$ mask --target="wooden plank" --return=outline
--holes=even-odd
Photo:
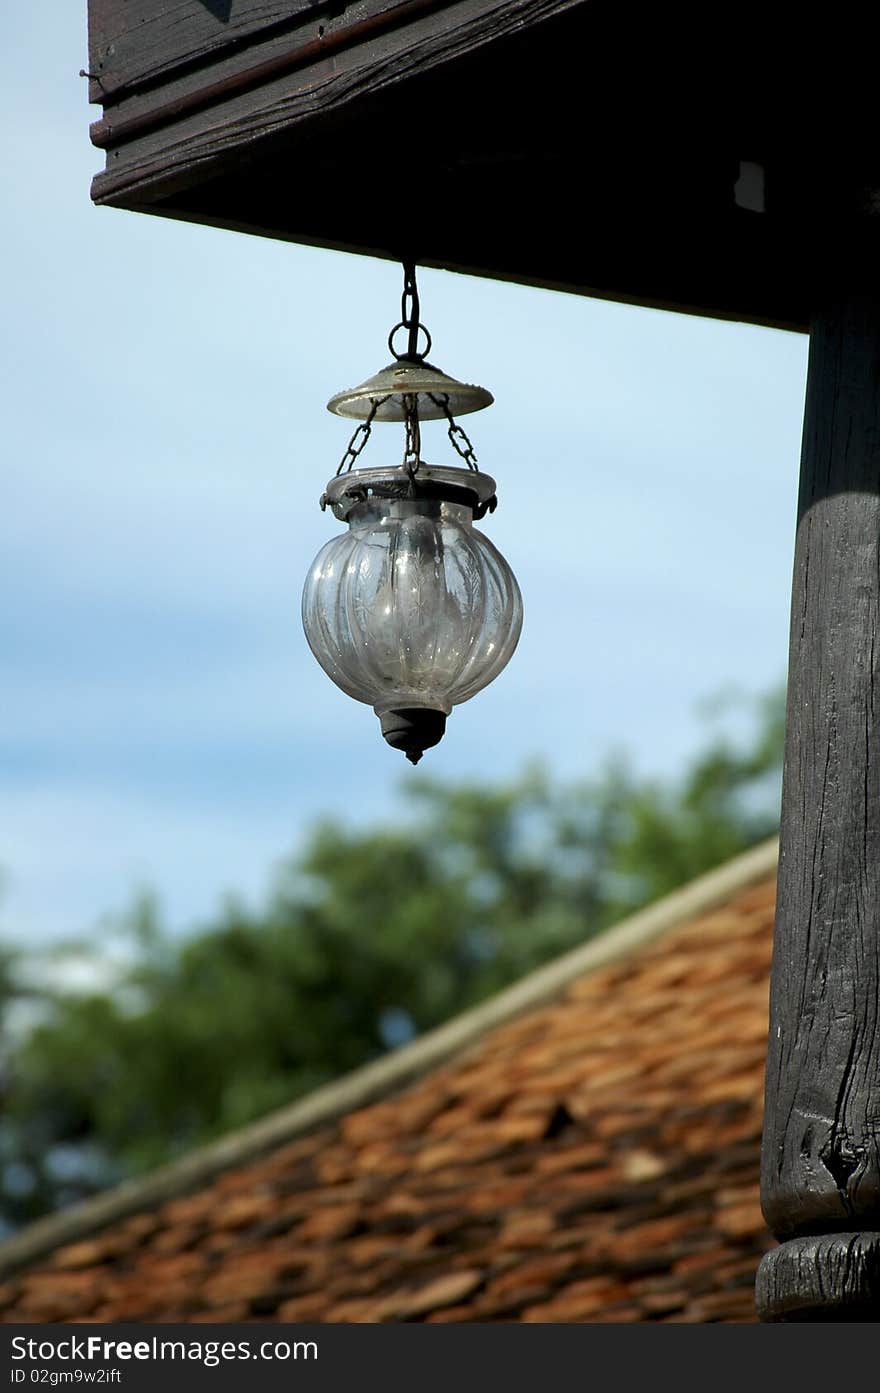
[[[736,166],[728,167],[711,152],[693,150],[673,183],[654,147],[641,149],[642,165],[630,149],[616,174],[593,159],[591,188],[578,187],[575,211],[570,166],[565,160],[512,159],[437,168],[430,217],[402,221],[396,198],[360,197],[351,183],[316,165],[313,174],[294,161],[298,176],[281,190],[269,167],[242,165],[234,179],[171,193],[166,204],[151,204],[152,212],[292,241],[399,259],[405,249],[422,265],[639,304],[801,329],[809,322],[809,293],[802,254],[786,225],[736,208],[733,194]],[[645,204],[655,209],[649,239],[643,233]]]
[[[110,147],[107,171],[93,186],[99,201],[228,228],[379,256],[400,255],[400,171],[416,170],[420,196],[431,201],[414,253],[419,263],[622,300],[802,329],[810,309],[800,279],[803,239],[779,220],[735,207],[739,155],[756,147],[749,123],[756,103],[732,100],[733,78],[713,72],[710,79],[725,121],[736,118],[736,130],[725,131],[716,117],[694,126],[690,103],[700,98],[699,87],[684,88],[670,59],[658,65],[650,31],[628,61],[625,78],[605,56],[619,46],[619,16],[610,29],[597,26],[595,9],[576,2],[543,4],[458,0],[442,10],[343,50],[317,57],[283,77]],[[609,101],[654,113],[652,122],[608,126]],[[107,113],[110,125],[132,109],[126,101]]]
[[[338,51],[359,46],[373,36],[443,8],[450,0],[364,0],[346,7],[340,18],[304,18],[294,33],[287,27],[262,31],[245,47],[231,45],[213,52],[209,67],[180,67],[166,74],[161,86],[122,92],[103,119],[93,124],[91,131],[92,144],[105,148],[130,141],[148,131],[167,128],[186,115],[208,109],[277,78],[308,67],[313,62],[330,63]]]
[[[98,138],[108,149],[107,171],[93,182],[93,198],[99,202],[139,196],[150,186],[157,190],[209,174],[235,163],[239,152],[245,150],[249,159],[255,158],[257,142],[267,141],[315,118],[327,120],[347,104],[365,105],[389,88],[513,34],[524,32],[554,17],[582,7],[584,0],[457,0],[436,13],[433,9],[405,26],[369,33],[363,41],[330,55],[310,54],[302,66],[293,52],[293,70],[273,77],[259,74],[253,86],[232,91],[225,99],[217,96],[201,107],[187,107],[183,112],[116,145],[113,123],[125,120],[125,105],[111,111],[99,126]]]
[[[306,16],[344,9],[344,5],[329,4],[327,0],[89,0],[89,71],[101,78],[92,100],[105,101],[116,96],[120,90],[152,84],[175,69],[188,64],[209,61],[215,54],[256,36],[294,27]]]
[[[826,1304],[846,1306],[852,1288],[839,1246],[814,1247],[814,1235],[880,1230],[880,671],[880,295],[874,274],[850,271],[851,285],[834,295],[814,286],[820,300],[812,325],[793,588],[787,727],[777,916],[772,983],[762,1183],[764,1213],[775,1234],[792,1245],[788,1256],[777,1258],[768,1297],[778,1308],[809,1310],[818,1285],[825,1284]],[[858,228],[844,229],[849,267],[861,260]],[[880,1283],[874,1247],[870,1293],[880,1317]],[[780,1289],[784,1282],[804,1284],[802,1291]],[[866,1279],[860,1267],[856,1287],[863,1292]]]
[[[681,246],[681,227],[659,239],[651,258],[644,257],[638,244],[626,238],[624,228],[598,231],[591,241],[589,260],[585,265],[582,246],[576,247],[569,241],[555,247],[552,261],[537,239],[529,249],[523,242],[502,249],[468,245],[463,237],[455,241],[447,224],[442,224],[417,260],[423,266],[608,301],[805,333],[809,323],[810,287],[783,258],[746,256],[734,230],[701,240],[700,254],[711,250],[714,265],[696,270]],[[335,229],[328,233],[312,233],[304,221],[289,234],[281,233],[274,214],[263,223],[213,215],[200,204],[196,206],[171,200],[166,206],[130,207],[175,219],[339,251],[397,261],[403,260],[400,232],[375,242],[347,240]],[[737,277],[730,276],[730,263],[737,264]]]
[[[425,263],[611,298],[800,329],[809,323],[813,254],[818,249],[816,160],[823,169],[822,197],[841,156],[817,144],[788,141],[775,109],[788,89],[774,81],[764,52],[747,90],[740,80],[749,45],[743,36],[695,67],[695,45],[669,36],[667,17],[637,0],[635,12],[592,0],[399,0],[390,23],[354,33],[348,26],[355,7],[324,23],[325,39],[315,43],[319,22],[310,16],[297,31],[216,56],[207,67],[169,75],[160,86],[110,102],[95,132],[107,149],[107,167],[92,186],[97,202],[383,257],[399,254],[399,229],[376,213],[396,200],[374,190],[396,186],[407,162],[436,193],[420,259]],[[742,159],[766,163],[766,213],[735,208],[732,193]],[[772,56],[781,42],[770,18],[762,30]],[[640,16],[636,41],[630,34],[633,12]],[[691,158],[698,143],[712,158]]]

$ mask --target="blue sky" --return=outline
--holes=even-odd
[[[88,185],[102,158],[89,144],[86,85],[76,74],[86,61],[85,3],[14,8],[2,91],[4,215],[0,227],[5,313],[2,354],[3,516],[0,599],[0,860],[5,880],[0,935],[37,941],[90,930],[141,886],[154,886],[175,928],[205,920],[227,890],[258,899],[275,867],[320,812],[366,820],[395,814],[410,766],[383,745],[373,713],[337,692],[311,658],[300,627],[299,598],[308,562],[337,525],[316,503],[348,440],[346,424],[324,411],[325,399],[385,364],[385,335],[399,313],[400,269],[393,265],[91,206]],[[434,336],[433,360],[454,374],[489,386],[497,405],[467,422],[482,465],[499,480],[500,510],[484,525],[518,573],[526,609],[521,646],[501,679],[452,715],[445,740],[419,768],[448,778],[501,779],[538,757],[564,778],[594,771],[612,749],[627,748],[642,768],[670,774],[702,740],[695,705],[730,682],[759,692],[784,674],[799,443],[807,348],[805,337],[425,271],[420,276],[423,316]],[[376,427],[366,463],[399,458],[397,428]],[[449,453],[441,427],[426,427],[426,456],[442,463]]]

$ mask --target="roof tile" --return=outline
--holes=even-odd
[[[441,1307],[456,1304],[473,1294],[483,1282],[482,1274],[477,1270],[466,1270],[439,1276],[425,1286],[415,1290],[396,1292],[384,1300],[377,1308],[375,1319],[379,1320],[409,1318],[425,1315]]]
[[[695,1323],[754,1320],[751,1288],[755,1266],[772,1241],[761,1218],[757,1190],[768,973],[774,893],[771,880],[733,896],[726,906],[574,981],[559,997],[487,1031],[478,1043],[405,1089],[243,1164],[176,1198],[67,1246],[0,1287],[3,1320],[115,1320],[454,1321],[483,1320]]]

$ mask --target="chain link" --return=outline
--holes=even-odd
[[[412,480],[421,463],[421,433],[418,409],[418,394],[407,394],[404,398],[404,415],[406,436],[403,465]]]
[[[450,410],[448,393],[440,396],[429,393],[430,398],[434,405],[443,411],[448,423],[448,435],[452,446],[473,472],[479,472],[476,454],[473,445],[464,428],[456,422]]]
[[[356,460],[366,445],[371,433],[373,421],[380,407],[390,398],[386,394],[385,398],[371,399],[371,409],[366,420],[359,424],[352,435],[345,452],[336,471],[337,477],[345,472],[349,472],[353,467]]]
[[[401,323],[408,331],[408,342],[407,353],[409,357],[416,357],[418,350],[418,332],[420,324],[420,304],[416,278],[415,263],[407,261],[404,265],[404,283],[401,301]]]

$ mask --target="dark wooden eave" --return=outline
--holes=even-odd
[[[90,0],[91,97],[105,108],[92,133],[108,160],[92,189],[98,203],[394,259],[408,253],[421,263],[592,295],[800,329],[809,323],[816,249],[826,235],[829,201],[816,198],[817,159],[825,194],[842,166],[826,108],[791,110],[799,92],[786,7],[741,5],[663,7],[606,0],[355,0]],[[766,170],[764,209],[736,192],[743,161]]]

